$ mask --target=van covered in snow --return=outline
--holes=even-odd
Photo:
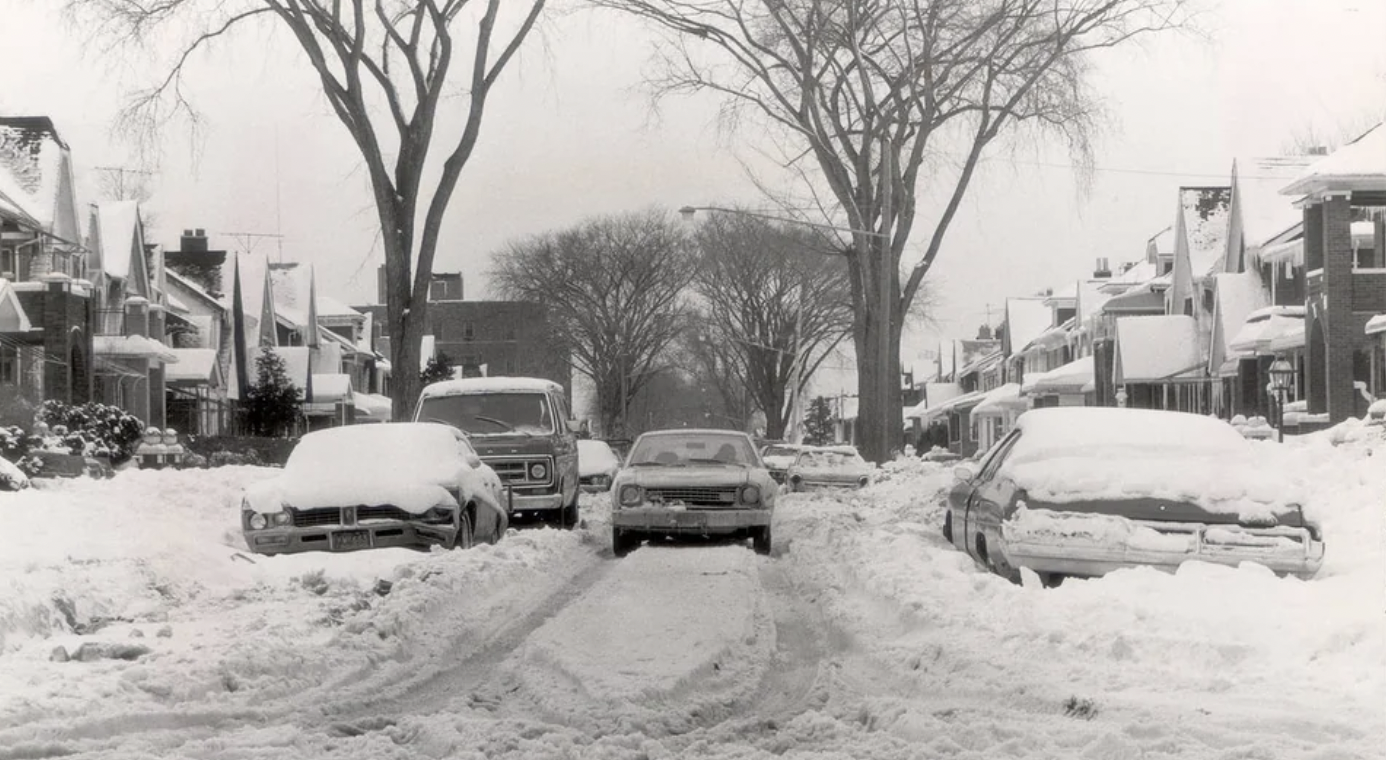
[[[535,518],[568,527],[576,526],[578,514],[579,475],[576,431],[580,423],[571,419],[567,400],[561,384],[545,379],[509,377],[485,377],[442,381],[424,387],[413,420],[441,422],[463,429],[482,460],[495,471],[513,494],[514,519]]]

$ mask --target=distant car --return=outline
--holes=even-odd
[[[509,500],[497,474],[480,460],[463,432],[451,426],[432,423],[389,423],[331,428],[305,434],[289,455],[281,476],[246,488],[241,501],[242,532],[251,551],[262,554],[284,554],[311,551],[344,552],[389,547],[429,550],[431,546],[466,549],[479,542],[496,543],[508,527]]]
[[[617,558],[625,555],[647,538],[678,535],[721,536],[751,539],[755,552],[768,555],[772,545],[772,517],[777,487],[764,466],[749,434],[724,430],[679,429],[647,432],[637,439],[612,488],[612,545]]]
[[[924,461],[935,462],[940,463],[955,462],[965,458],[961,455],[944,448],[936,447],[924,453],[920,458]]]
[[[815,488],[859,488],[869,484],[875,473],[875,467],[861,457],[855,448],[850,446],[809,448],[802,451],[787,471],[786,481],[791,491],[803,491]]]
[[[769,442],[761,450],[761,457],[772,478],[778,483],[783,483],[786,471],[794,462],[800,452],[804,450],[804,446],[779,442]]]
[[[605,441],[592,439],[581,439],[577,442],[578,452],[580,483],[583,490],[589,492],[609,491],[620,466],[620,461],[616,454]]]
[[[985,455],[979,467],[965,464],[956,469],[957,482],[949,494],[943,528],[944,538],[996,573],[1018,581],[1020,568],[1030,568],[1049,586],[1071,576],[1096,577],[1120,568],[1148,566],[1171,571],[1186,561],[1199,561],[1229,565],[1254,561],[1280,574],[1311,577],[1323,563],[1324,543],[1319,525],[1296,499],[1294,485],[1258,460],[1253,445],[1225,422],[1200,415],[1177,412],[1110,408],[1043,408],[1023,413],[1014,429]]]

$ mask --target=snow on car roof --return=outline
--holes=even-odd
[[[334,486],[346,481],[368,487],[372,484],[398,484],[403,481],[433,484],[445,484],[457,481],[461,463],[458,455],[459,447],[469,447],[456,429],[443,424],[402,422],[367,425],[350,425],[317,431],[304,435],[292,452],[285,466],[285,477],[292,485],[297,499],[309,498],[315,487],[327,484]]]
[[[1001,469],[1034,499],[1059,503],[1078,501],[1150,498],[1192,502],[1213,513],[1237,514],[1243,520],[1265,519],[1288,504],[1304,502],[1301,490],[1293,483],[1255,461],[1253,445],[1227,423],[1217,419],[1183,412],[1111,408],[1076,407],[1036,409],[1023,414],[1016,423],[1021,435]]]
[[[642,433],[640,437],[655,436],[678,435],[696,435],[719,434],[729,435],[743,437],[749,437],[749,435],[741,431],[725,429],[689,428],[670,429],[649,431]]]
[[[551,380],[539,378],[513,377],[483,377],[448,380],[430,384],[421,391],[423,397],[480,393],[530,392],[562,391],[562,386]]]

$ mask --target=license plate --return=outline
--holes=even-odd
[[[351,530],[349,531],[339,531],[332,533],[332,550],[337,551],[346,551],[370,547],[370,541],[369,530]]]

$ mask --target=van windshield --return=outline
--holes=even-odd
[[[456,426],[472,436],[519,435],[548,435],[554,432],[553,419],[546,394],[529,392],[497,392],[436,396],[423,399],[417,419],[421,421],[436,420]]]

